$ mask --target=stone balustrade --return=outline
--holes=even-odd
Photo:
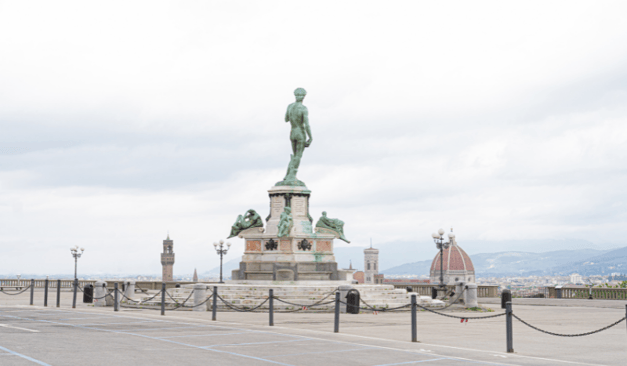
[[[593,299],[622,300],[627,300],[627,288],[610,288],[592,287],[592,295]],[[590,289],[581,287],[565,287],[567,286],[561,288],[561,298],[566,299],[587,299],[590,295]],[[559,298],[555,287],[547,287],[548,291],[548,298]]]

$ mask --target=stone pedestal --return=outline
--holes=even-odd
[[[477,292],[477,285],[474,283],[470,283],[468,284],[467,285],[467,289],[465,293],[465,302],[466,308],[469,308],[478,307]]]
[[[266,228],[257,227],[242,231],[238,237],[245,239],[245,251],[239,269],[232,272],[232,280],[300,281],[346,280],[346,274],[338,272],[338,268],[333,253],[333,240],[339,236],[330,230],[313,228],[313,219],[309,212],[309,200],[311,193],[306,187],[286,186],[275,186],[268,191],[270,199],[270,213],[266,220]],[[290,207],[293,223],[288,236],[278,237],[278,227],[280,220],[280,216],[286,207]]]
[[[107,294],[107,283],[103,281],[97,281],[94,286],[94,306],[97,307],[102,307],[107,306],[106,301],[105,295]]]
[[[205,304],[201,305],[204,300],[205,302],[207,295],[207,284],[198,283],[193,286],[193,302],[194,306],[192,310],[195,311],[207,311],[207,305]]]
[[[134,281],[126,281],[125,283],[125,287],[124,296],[127,298],[123,299],[123,301],[127,301],[134,298],[135,290],[135,286],[136,282]]]

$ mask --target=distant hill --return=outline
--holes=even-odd
[[[627,263],[627,247],[622,249],[613,251],[591,249],[569,250],[561,250],[541,253],[513,252],[484,253],[471,255],[476,274],[482,277],[489,277],[543,275],[556,275],[560,268],[563,275],[577,272],[576,268],[587,267],[592,258],[608,258],[609,253],[623,251],[623,263]],[[404,264],[382,271],[382,273],[390,275],[405,275],[409,274],[422,275],[429,275],[431,260]],[[627,264],[623,265],[627,268]]]
[[[608,275],[614,272],[618,272],[623,273],[627,272],[627,247],[622,248],[605,252],[596,256],[585,258],[570,264],[557,266],[551,270],[556,274],[561,275],[576,273],[584,276],[593,275]]]

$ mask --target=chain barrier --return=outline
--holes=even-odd
[[[194,308],[202,305],[208,302],[213,296],[213,295],[212,293],[209,297],[202,302],[196,305],[193,305],[188,308]],[[176,310],[180,308],[175,308],[177,309],[173,309]]]
[[[29,289],[30,289],[31,286],[30,285],[25,288],[21,290],[19,290],[19,292],[12,293],[8,292],[5,290],[4,289],[0,290],[0,292],[4,293],[4,294],[13,296],[14,295],[18,295],[23,293]]]
[[[358,308],[361,310],[368,311],[383,311],[381,312],[388,311],[395,311],[399,309],[411,306],[411,304],[408,304],[393,308],[387,308],[387,310],[384,309],[386,308],[380,308],[380,309],[372,307],[371,306],[366,304],[368,306],[364,308],[364,307],[359,306]],[[355,305],[349,304],[346,302],[340,300],[339,302],[347,306],[347,308],[350,307],[354,309]]]
[[[447,305],[445,307],[441,308],[438,309],[440,310],[444,310],[450,307],[456,303],[462,296],[465,291],[466,291],[466,287],[464,287],[464,288],[460,294],[453,300]]]
[[[148,293],[148,290],[146,290],[142,288],[138,285],[136,283],[135,287],[136,287],[142,292],[146,294]]]
[[[269,297],[265,299],[262,303],[255,307],[248,309],[243,308],[239,308],[233,304],[228,303],[226,300],[224,300],[218,293],[217,297],[228,307],[236,311],[241,312],[252,312],[255,310],[259,308],[266,303],[270,299]]]
[[[375,311],[379,312],[379,311],[383,312],[390,311],[398,311],[401,309],[411,306],[411,304],[406,304],[398,307],[392,308],[376,308],[368,304],[360,297],[360,302],[367,306],[365,307],[367,308],[359,307],[359,309],[367,311]],[[340,301],[342,303],[352,308],[356,307],[354,305],[350,304]]]
[[[506,313],[497,314],[486,316],[472,317],[456,316],[448,314],[441,313],[423,306],[418,304],[416,304],[416,306],[423,309],[436,314],[443,316],[458,319],[466,320],[474,319],[472,320],[485,319],[494,318],[506,315]]]
[[[320,300],[312,304],[299,304],[290,302],[282,299],[278,297],[274,296],[272,297],[276,300],[290,305],[302,307],[311,307],[319,305],[332,295],[334,294],[334,292],[330,292],[327,296]]]
[[[584,333],[574,334],[562,334],[550,332],[536,327],[526,322],[514,314],[512,313],[513,317],[520,321],[522,323],[533,329],[549,335],[564,337],[575,337],[586,336],[598,333],[608,329],[615,326],[620,323],[626,319],[626,316],[617,321],[609,325],[594,331]]]

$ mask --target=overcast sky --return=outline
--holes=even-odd
[[[160,273],[161,242],[170,232],[176,254],[175,275],[207,270],[219,264],[212,243],[227,236],[236,217],[251,208],[268,215],[268,189],[284,176],[290,153],[285,111],[297,87],[305,88],[314,143],[305,152],[298,175],[312,191],[310,211],[316,220],[323,210],[345,222],[345,233],[355,246],[416,241],[416,252],[407,254],[408,262],[430,258],[436,253],[429,234],[438,229],[454,227],[460,245],[470,253],[525,249],[525,243],[536,240],[587,241],[596,249],[626,246],[627,166],[627,4],[623,1],[428,2],[306,1],[184,1],[30,2],[0,1],[0,273],[71,273],[74,265],[68,247],[78,245],[87,248],[78,268],[83,273]],[[242,256],[243,240],[234,238],[227,260]],[[507,239],[510,247],[498,246]]]

